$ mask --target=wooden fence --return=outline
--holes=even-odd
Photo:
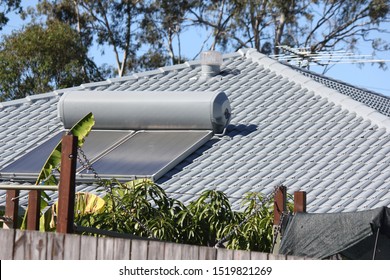
[[[6,210],[3,218],[5,229],[0,230],[0,259],[48,259],[69,259],[73,260],[84,259],[100,259],[167,260],[180,259],[211,260],[254,259],[258,260],[273,259],[303,259],[298,257],[245,251],[237,251],[196,246],[149,240],[129,239],[105,237],[94,237],[72,234],[74,229],[75,176],[77,153],[77,137],[67,135],[62,138],[61,167],[60,182],[59,186],[18,186],[0,185],[0,189],[7,189]],[[47,188],[59,190],[57,233],[46,233],[37,231],[39,227],[40,207],[40,191]],[[28,205],[29,210],[27,216],[27,231],[16,230],[17,226],[18,206],[18,193],[21,188],[30,189]],[[279,225],[282,215],[286,210],[286,187],[280,186],[275,194],[274,211],[274,226]],[[306,197],[305,192],[295,192],[294,199],[296,212],[305,211]]]
[[[282,255],[278,255],[256,252],[235,250],[219,249],[207,247],[148,240],[139,240],[118,238],[85,236],[74,234],[65,234],[49,232],[29,231],[24,231],[12,229],[0,229],[0,259],[5,260],[117,260],[275,260],[298,259],[303,259],[305,258]]]

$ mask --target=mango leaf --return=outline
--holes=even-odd
[[[140,179],[134,179],[125,183],[120,183],[118,180],[114,179],[113,178],[113,182],[124,188],[129,188],[131,189],[137,187],[141,185],[150,185],[154,184],[152,180],[147,178],[142,178]]]

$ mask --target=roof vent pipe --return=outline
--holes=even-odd
[[[216,51],[207,51],[201,53],[201,67],[202,65],[201,75],[202,77],[207,78],[215,76],[219,74],[220,72],[220,68],[222,64],[223,61],[221,53]]]

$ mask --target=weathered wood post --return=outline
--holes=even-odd
[[[280,219],[282,215],[282,213],[287,211],[287,205],[286,201],[287,189],[285,186],[279,186],[275,194],[274,203],[274,226],[278,226],[279,224]]]
[[[19,200],[18,198],[19,194],[19,190],[7,190],[6,197],[5,217],[9,219],[9,220],[4,221],[3,226],[3,228],[7,229],[16,228],[18,227],[18,204]]]
[[[41,195],[41,191],[39,190],[30,190],[28,198],[27,219],[27,230],[39,230],[40,209]]]
[[[287,188],[284,186],[279,186],[276,191],[274,199],[274,214],[273,235],[274,233],[273,240],[273,244],[272,253],[274,254],[278,254],[281,238],[283,228],[282,221],[283,214],[287,211]]]
[[[75,192],[75,177],[77,157],[77,144],[78,140],[76,136],[70,135],[65,135],[62,139],[61,167],[59,190],[58,210],[57,225],[57,232],[62,233],[72,233],[74,229],[73,223],[74,221]]]
[[[294,213],[301,213],[301,212],[305,213],[306,211],[306,192],[302,191],[296,191],[298,192],[294,192]]]

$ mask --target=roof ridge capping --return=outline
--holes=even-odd
[[[58,97],[61,93],[62,92],[58,90],[54,90],[54,91],[32,95],[29,95],[23,98],[19,98],[17,99],[0,102],[0,109],[12,106],[21,106],[19,105],[29,104],[33,103],[33,101],[47,98]]]
[[[340,105],[344,109],[368,120],[379,127],[384,128],[388,131],[390,131],[390,118],[384,115],[362,103],[353,99],[352,98],[326,86],[306,76],[275,60],[270,58],[254,49],[248,49],[245,54],[247,58],[251,58],[256,62],[276,73],[299,83],[302,87],[307,89],[315,94],[320,96],[337,105]]]

